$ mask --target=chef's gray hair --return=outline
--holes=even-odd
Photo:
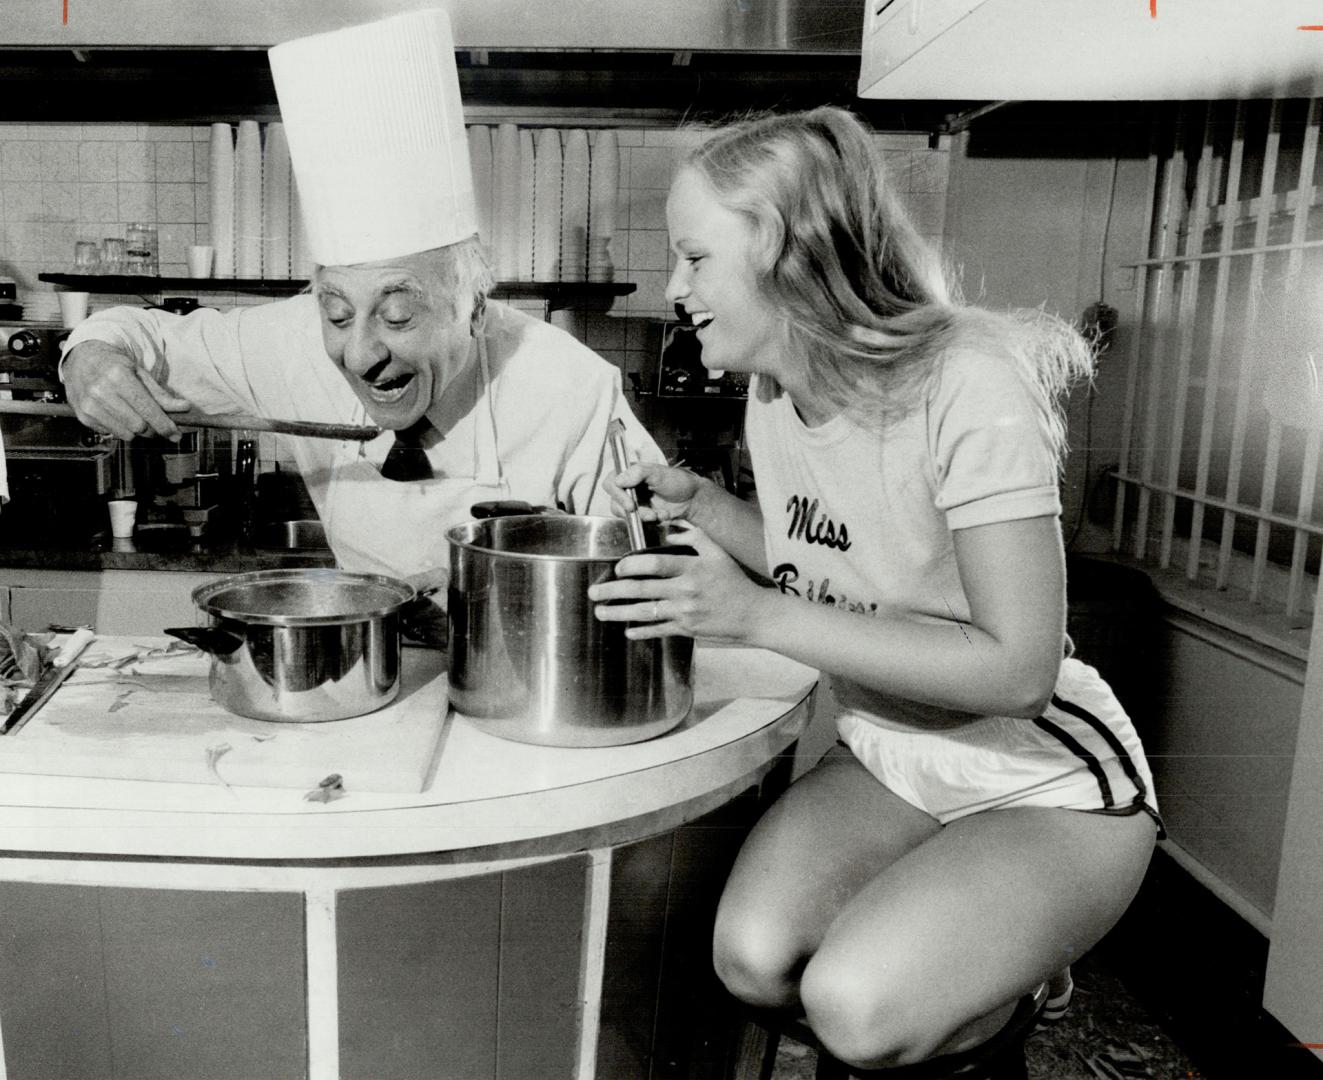
[[[479,237],[475,235],[464,240],[429,251],[426,255],[438,277],[441,289],[454,305],[452,316],[458,320],[467,314],[475,331],[481,329],[487,297],[495,284],[495,277],[488,254]]]
[[[421,257],[436,276],[437,291],[441,294],[441,300],[450,306],[450,319],[457,321],[467,315],[475,331],[481,329],[488,295],[495,284],[495,277],[486,248],[476,234],[464,240],[420,253]],[[316,292],[316,279],[323,266],[317,265],[311,282],[302,292]]]
[[[761,286],[783,318],[783,330],[792,352],[803,356],[813,377],[808,381],[818,399],[867,423],[889,423],[913,411],[948,351],[966,346],[1013,362],[1042,405],[1044,426],[1059,457],[1065,444],[1059,396],[1076,378],[1090,374],[1093,358],[1088,346],[1067,322],[1041,312],[1006,316],[965,305],[934,248],[919,235],[887,178],[886,165],[871,133],[854,115],[838,107],[821,107],[804,112],[758,117],[719,128],[684,156],[680,167],[694,170],[710,187],[721,205],[749,220],[755,236],[752,254]]]

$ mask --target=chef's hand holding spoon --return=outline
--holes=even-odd
[[[684,521],[685,527],[666,536],[664,544],[688,547],[694,554],[670,555],[651,549],[648,553],[626,555],[615,566],[615,579],[589,587],[589,598],[596,603],[595,614],[598,620],[635,623],[624,631],[632,640],[680,635],[745,644],[760,623],[772,591],[755,584],[739,565],[690,518],[701,517],[704,490],[711,484],[686,470],[661,465],[637,464],[606,480],[614,512],[623,517],[628,505],[620,489],[644,485],[651,494],[650,506],[639,506],[644,520]]]
[[[128,440],[143,434],[154,434],[177,440],[181,432],[169,413],[190,410],[191,403],[160,384],[125,351],[106,342],[87,340],[78,344],[66,354],[60,371],[67,397],[79,420],[87,427]]]

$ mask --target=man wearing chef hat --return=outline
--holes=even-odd
[[[310,294],[227,312],[201,309],[182,317],[154,309],[114,308],[84,320],[68,339],[62,373],[70,402],[86,425],[126,439],[141,434],[177,435],[169,412],[191,407],[214,413],[243,411],[274,417],[381,426],[390,430],[368,444],[301,438],[288,440],[340,566],[434,584],[449,562],[445,529],[472,516],[469,507],[482,499],[513,498],[579,513],[607,513],[610,499],[600,490],[609,421],[623,419],[630,451],[657,461],[662,456],[622,399],[619,371],[564,332],[486,297],[493,278],[476,233],[475,205],[449,21],[441,10],[422,10],[277,45],[270,59],[311,252],[318,265]]]

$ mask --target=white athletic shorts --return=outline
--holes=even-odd
[[[1138,735],[1113,693],[1094,668],[1074,659],[1065,659],[1049,708],[1037,719],[990,716],[953,729],[910,732],[881,727],[856,714],[845,712],[836,723],[840,738],[865,768],[897,795],[943,824],[980,811],[1023,806],[1051,807],[1112,814],[1150,813],[1162,834],[1151,774]]]

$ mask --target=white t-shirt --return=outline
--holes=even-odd
[[[804,425],[786,394],[764,403],[753,386],[745,423],[761,511],[769,572],[782,592],[868,616],[881,614],[933,622],[969,621],[970,609],[957,572],[951,531],[978,525],[1061,513],[1056,461],[1042,410],[1010,360],[965,349],[948,353],[918,407],[884,431],[871,430],[842,415],[814,429]],[[832,689],[841,705],[903,724],[951,723],[961,715],[880,694],[836,677]]]

